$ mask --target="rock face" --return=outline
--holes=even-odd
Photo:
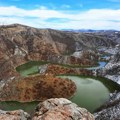
[[[118,83],[119,85],[120,83],[120,51],[118,51],[117,54],[114,55],[112,59],[105,67],[104,69],[103,67],[102,73],[104,76]]]
[[[93,115],[86,110],[86,109],[78,107],[77,105],[66,99],[62,98],[56,98],[54,99],[49,99],[41,103],[36,107],[36,111],[34,116],[32,120],[44,120],[42,119],[47,120],[94,120],[94,119]]]
[[[0,120],[30,120],[30,115],[22,110],[8,111],[4,111],[0,110]]]

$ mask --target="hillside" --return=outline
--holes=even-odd
[[[85,49],[101,47],[106,47],[115,46],[113,45],[117,44],[109,39],[106,39],[106,37],[97,35],[83,33],[65,32],[56,30],[48,29],[38,29],[30,27],[17,24],[12,24],[14,25],[2,26],[0,28],[0,43],[2,46],[0,47],[1,51],[6,51],[6,56],[7,54],[10,56],[14,54],[15,54],[15,50],[21,51],[21,53],[26,54],[37,53],[42,52],[39,54],[45,54],[45,52],[48,54],[52,53],[53,54],[65,54],[67,50],[67,53],[72,53],[80,49]]]

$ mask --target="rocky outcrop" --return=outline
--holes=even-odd
[[[44,74],[46,72],[48,65],[46,64],[44,65],[39,66],[39,72],[40,74]]]
[[[22,110],[8,111],[4,111],[0,110],[0,120],[30,120],[30,115]]]
[[[36,108],[35,114],[32,120],[44,120],[42,119],[49,120],[94,120],[94,119],[93,115],[86,110],[86,109],[78,107],[77,105],[66,99],[62,98],[57,98],[53,99],[49,99],[39,104]]]
[[[110,62],[104,67],[102,71],[102,75],[105,76],[105,77],[110,79],[120,84],[120,51],[118,52],[116,53],[118,54],[115,54]]]
[[[98,110],[100,111],[94,114],[95,115],[95,119],[98,120],[119,120],[120,118],[120,92],[118,93],[113,93],[111,96],[110,100],[103,106],[100,108],[102,109]]]
[[[95,119],[98,120],[119,120],[120,118],[120,92],[117,92],[116,90],[116,92],[112,94],[111,92],[109,101],[107,101],[104,105],[100,107],[97,113],[95,113]],[[98,75],[103,76],[107,78],[109,78],[109,80],[112,80],[118,83],[119,85],[120,83],[120,49],[117,49],[117,53],[113,56],[112,56],[110,61],[108,63],[103,69],[99,69],[98,71]]]

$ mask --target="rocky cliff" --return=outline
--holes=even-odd
[[[120,50],[118,50],[117,54],[114,55],[109,63],[103,68],[101,74],[102,72],[102,75],[118,83],[119,85],[120,83]]]
[[[110,98],[99,110],[99,112],[95,113],[95,119],[98,120],[119,120],[120,118],[120,92],[116,92],[118,91],[114,92],[116,93],[110,94]],[[119,85],[120,83],[120,49],[117,49],[117,53],[111,57],[111,59],[105,67],[101,70],[99,70],[99,75],[103,76],[118,83]]]

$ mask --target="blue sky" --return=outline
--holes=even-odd
[[[120,30],[120,0],[0,0],[0,24],[7,24],[18,23],[27,25],[40,28],[45,28],[64,29],[115,29]]]

